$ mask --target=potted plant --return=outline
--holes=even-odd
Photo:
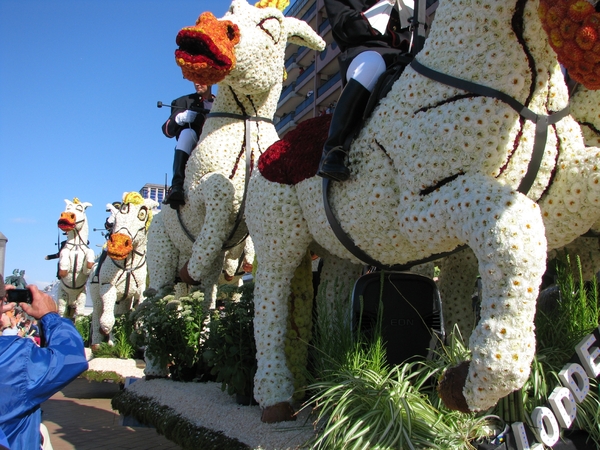
[[[254,315],[253,292],[253,283],[249,283],[240,287],[228,285],[224,285],[219,288],[230,299],[237,293],[242,293],[239,301],[226,300],[222,310],[215,312],[211,321],[209,338],[204,347],[203,359],[211,369],[211,374],[216,375],[216,381],[222,383],[222,390],[226,389],[229,395],[235,394],[238,403],[247,405],[255,403],[253,397],[253,382],[257,367],[253,321]]]

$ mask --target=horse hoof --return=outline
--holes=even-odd
[[[464,361],[456,366],[447,369],[441,378],[438,384],[437,391],[439,396],[447,408],[465,413],[471,412],[469,408],[462,392],[467,378],[469,367],[469,361]]]
[[[195,286],[200,285],[200,282],[193,279],[190,275],[188,271],[188,262],[186,262],[182,268],[179,273],[181,280],[185,283],[189,285],[193,285]]]
[[[295,412],[290,403],[286,402],[281,402],[274,405],[264,408],[262,412],[261,421],[265,423],[273,423],[285,421],[295,421],[296,417]]]

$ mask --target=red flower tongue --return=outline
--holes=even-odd
[[[556,53],[559,61],[567,70],[571,78],[592,90],[600,89],[600,13],[596,12],[594,6],[586,0],[540,0],[538,12],[544,30],[548,33],[550,45]]]
[[[63,231],[70,231],[74,229],[75,224],[65,219],[59,219],[58,224],[59,229],[60,229]]]

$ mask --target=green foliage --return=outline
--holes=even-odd
[[[100,344],[97,349],[93,350],[94,357],[107,358],[123,358],[125,359],[133,357],[135,353],[135,348],[129,340],[133,324],[128,319],[127,315],[121,315],[116,317],[115,324],[113,330],[114,341],[112,346],[105,342]]]
[[[469,442],[489,434],[487,418],[473,415],[451,412],[440,406],[435,391],[435,381],[445,365],[463,356],[466,346],[459,342],[443,349],[438,363],[416,360],[397,366],[390,367],[386,362],[384,344],[381,338],[381,316],[373,338],[368,341],[361,335],[353,335],[344,307],[338,307],[330,317],[320,317],[315,335],[314,377],[308,388],[312,395],[303,407],[313,408],[319,432],[309,445],[315,449],[402,449],[406,448],[463,449],[475,448]]]
[[[80,377],[87,379],[88,381],[103,382],[112,382],[118,384],[123,385],[126,379],[121,375],[113,371],[97,371],[89,370],[82,373]]]
[[[222,390],[226,389],[229,394],[238,394],[250,398],[253,394],[253,382],[257,367],[253,325],[254,313],[253,291],[254,283],[248,283],[238,288],[232,289],[231,285],[225,285],[221,288],[231,295],[224,303],[223,311],[216,311],[211,318],[209,337],[204,347],[202,356],[207,365],[211,368],[211,374],[216,375],[216,381],[222,383]],[[238,293],[242,295],[239,301],[231,301],[232,297]]]
[[[600,309],[597,281],[584,282],[579,257],[575,258],[575,274],[573,273],[570,255],[566,254],[556,262],[558,292],[554,299],[542,309],[538,308],[536,316],[537,352],[528,381],[522,389],[524,406],[528,417],[534,408],[545,404],[554,387],[561,385],[558,376],[559,372],[575,353],[575,346],[598,326]],[[600,403],[597,380],[590,378],[590,391],[584,401],[577,405],[576,423],[570,428],[586,430],[595,443],[600,446]]]
[[[91,314],[86,316],[78,316],[75,321],[75,326],[82,338],[85,346],[89,346],[90,340],[91,318]]]
[[[132,341],[139,347],[146,346],[146,350],[163,366],[168,366],[173,379],[179,381],[191,381],[195,376],[201,345],[205,338],[205,324],[209,314],[207,305],[200,290],[175,300],[171,290],[163,289],[156,296],[148,298],[132,312],[131,319],[134,325],[132,336]]]

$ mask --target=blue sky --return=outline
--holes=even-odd
[[[27,283],[43,286],[56,280],[57,260],[47,261],[43,257],[57,251],[58,219],[65,206],[64,199],[78,198],[93,205],[87,211],[90,228],[90,244],[98,255],[104,237],[92,228],[103,228],[106,204],[121,199],[123,192],[137,191],[146,183],[164,184],[166,174],[170,183],[174,142],[163,136],[160,127],[169,115],[169,108],[156,108],[157,101],[168,103],[175,98],[193,91],[192,83],[184,79],[174,61],[175,37],[180,28],[194,24],[200,13],[210,11],[218,17],[223,17],[231,2],[220,0],[0,0],[0,151],[3,173],[0,189],[0,230],[8,239],[5,261],[5,277],[15,269],[25,270]]]

